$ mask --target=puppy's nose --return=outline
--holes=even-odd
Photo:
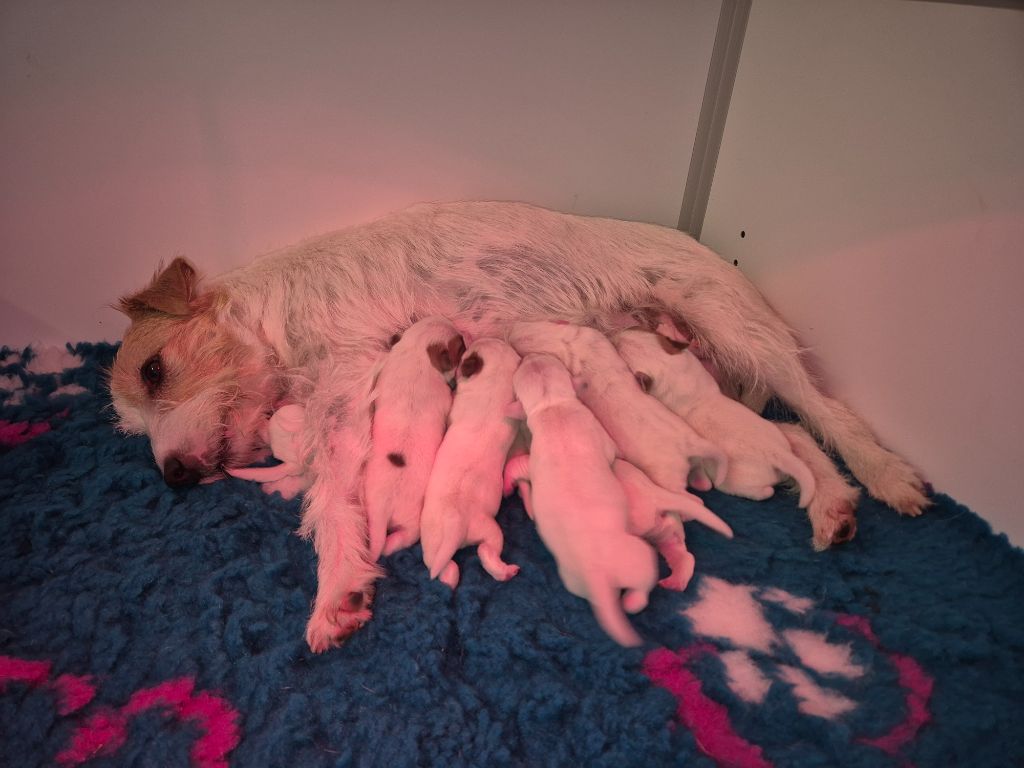
[[[163,468],[163,475],[166,483],[171,487],[176,488],[195,485],[200,481],[201,474],[198,468],[184,463],[179,457],[172,455],[165,460]]]

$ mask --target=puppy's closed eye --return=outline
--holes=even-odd
[[[163,382],[164,378],[164,366],[159,354],[156,354],[149,358],[140,368],[140,375],[148,393],[153,394]]]
[[[650,393],[653,384],[653,380],[651,376],[642,372],[635,372],[634,376],[641,389],[646,393]]]

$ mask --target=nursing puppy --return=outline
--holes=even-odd
[[[786,438],[776,425],[764,419],[745,406],[723,395],[713,377],[687,348],[687,344],[669,339],[657,333],[631,329],[617,334],[613,340],[616,348],[643,388],[681,417],[700,434],[722,447],[729,459],[728,470],[715,485],[726,493],[756,500],[766,499],[773,495],[775,485],[791,477],[800,487],[799,507],[807,508],[815,492],[815,480],[809,468],[795,456]]]
[[[452,400],[450,384],[464,349],[464,341],[452,324],[442,317],[429,317],[414,324],[397,339],[382,364],[371,396],[373,405],[371,449],[365,472],[365,500],[369,532],[369,556],[374,559],[412,545],[420,538],[420,521],[425,495],[435,458],[444,436]]]
[[[667,489],[676,490],[684,488],[688,480],[700,490],[707,490],[711,484],[704,478],[724,477],[728,471],[728,457],[712,442],[703,438],[657,400],[637,388],[634,376],[608,339],[596,329],[552,322],[526,322],[513,325],[509,333],[510,344],[521,354],[542,353],[555,355],[572,374],[579,398],[593,413],[618,447],[618,455],[640,468],[656,483]]]
[[[506,581],[519,572],[518,566],[506,564],[500,557],[504,535],[494,518],[501,503],[503,464],[518,431],[518,424],[505,415],[514,398],[512,379],[521,359],[510,346],[497,339],[486,338],[472,342],[458,370],[455,394],[445,435],[438,451],[427,487],[421,522],[423,560],[431,576],[454,589],[459,582],[459,568],[452,558],[458,548],[475,544],[483,567],[497,581]]]
[[[562,582],[571,593],[588,600],[600,625],[616,642],[629,647],[642,643],[623,613],[623,607],[634,613],[644,608],[658,575],[655,551],[641,539],[627,532],[628,500],[611,467],[615,457],[615,445],[591,412],[577,398],[567,369],[552,355],[526,355],[512,381],[532,436],[529,470],[532,513],[539,535],[555,559]]]
[[[291,499],[308,488],[310,480],[303,464],[300,440],[305,424],[305,408],[297,404],[288,404],[279,408],[270,419],[267,426],[267,439],[272,455],[281,462],[277,465],[268,467],[241,468],[237,469],[227,468],[226,473],[237,478],[261,483],[263,490],[269,494],[278,492],[286,499]]]
[[[305,495],[301,533],[312,538],[318,557],[318,591],[305,637],[315,651],[339,644],[365,621],[379,569],[369,555],[361,471],[369,451],[372,374],[392,336],[426,315],[444,315],[472,336],[500,336],[513,321],[559,319],[611,332],[635,325],[634,311],[665,312],[687,327],[727,380],[783,399],[814,433],[836,448],[869,493],[906,514],[918,514],[927,504],[921,481],[907,462],[878,445],[866,424],[839,402],[823,395],[808,376],[792,333],[740,271],[682,232],[653,225],[560,214],[521,203],[423,204],[375,221],[300,243],[202,284],[189,262],[177,258],[144,289],[124,297],[118,307],[132,319],[111,372],[111,395],[123,432],[149,435],[156,462],[168,484],[185,486],[222,475],[224,468],[245,466],[266,451],[261,429],[281,402],[303,403],[307,410],[302,446],[313,484]]]

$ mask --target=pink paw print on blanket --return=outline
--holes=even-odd
[[[741,736],[734,727],[727,707],[705,693],[696,662],[706,656],[717,657],[724,668],[726,683],[738,699],[749,705],[764,704],[770,688],[778,682],[788,687],[801,715],[835,721],[859,708],[857,701],[840,691],[843,681],[861,681],[872,671],[853,660],[852,645],[805,628],[775,630],[768,621],[762,606],[771,602],[800,617],[815,609],[814,602],[778,589],[731,583],[712,577],[703,578],[698,599],[682,612],[704,640],[674,651],[664,648],[651,651],[644,660],[644,672],[654,683],[672,693],[677,699],[676,719],[692,731],[699,747],[719,765],[740,768],[768,768],[772,764],[760,747]],[[863,638],[897,670],[907,717],[880,736],[852,738],[858,743],[870,746],[904,763],[903,750],[930,719],[929,704],[934,681],[913,658],[884,649],[866,617],[840,614],[833,616],[839,635],[846,634],[851,640]],[[782,660],[795,654],[799,665]],[[729,648],[721,649],[722,640]]]

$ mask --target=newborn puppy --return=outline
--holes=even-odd
[[[267,424],[266,438],[274,457],[280,461],[279,465],[267,467],[224,469],[228,474],[239,479],[261,482],[262,490],[269,494],[278,492],[286,499],[291,499],[308,488],[311,482],[302,459],[301,444],[301,435],[305,420],[305,408],[297,404],[288,404],[277,409]]]
[[[676,414],[686,420],[698,433],[720,445],[729,458],[728,471],[716,479],[716,486],[726,493],[757,500],[772,496],[775,486],[789,476],[800,486],[799,507],[807,507],[815,493],[815,480],[807,465],[795,456],[787,439],[776,425],[762,418],[747,407],[723,395],[713,377],[687,348],[687,344],[647,331],[632,329],[616,334],[614,345],[644,390],[653,395]]]
[[[695,520],[729,538],[733,537],[732,528],[706,507],[699,498],[686,492],[678,493],[666,490],[655,484],[640,470],[628,462],[619,459],[614,462],[613,469],[626,494],[628,501],[628,532],[642,537],[656,548],[665,559],[671,574],[658,582],[661,587],[680,591],[686,588],[694,572],[695,559],[686,546],[682,521]]]
[[[670,570],[670,575],[658,582],[661,587],[680,591],[685,589],[693,575],[695,560],[686,547],[682,521],[696,520],[729,538],[733,537],[732,529],[702,503],[699,498],[684,491],[680,493],[669,491],[653,483],[641,470],[621,459],[615,459],[612,468],[626,495],[628,504],[627,531],[646,540],[665,558]],[[508,495],[517,487],[527,513],[533,518],[528,454],[511,457],[506,464],[503,479],[503,492]]]
[[[430,472],[443,437],[452,399],[450,384],[465,348],[463,339],[449,321],[440,317],[428,317],[412,325],[393,344],[378,373],[372,395],[373,407],[370,454],[366,467],[364,488],[368,527],[370,557],[374,560],[415,543],[420,536],[420,517]]]
[[[433,578],[438,578],[454,590],[459,580],[459,568],[452,558],[458,548],[475,544],[483,567],[498,581],[506,581],[519,572],[518,566],[506,564],[500,557],[504,536],[494,518],[500,505],[502,490],[502,466],[518,431],[518,424],[505,414],[514,400],[512,377],[521,359],[511,347],[498,339],[484,338],[470,344],[458,370],[455,395],[446,432],[437,453],[426,491],[420,530],[424,562]]]
[[[509,334],[510,342],[520,354],[547,353],[558,358],[573,376],[579,398],[590,410],[614,441],[620,456],[641,469],[656,483],[667,489],[683,489],[688,482],[701,491],[711,487],[707,479],[727,476],[728,460],[725,453],[710,441],[699,435],[683,420],[671,412],[660,402],[639,389],[629,368],[606,337],[596,329],[552,322],[524,322],[514,324]]]
[[[641,539],[627,532],[628,498],[610,468],[615,457],[615,445],[592,413],[577,400],[569,373],[557,359],[547,355],[527,355],[513,378],[514,391],[523,409],[532,438],[529,466],[533,515],[540,536],[558,564],[559,575],[569,592],[588,600],[600,625],[614,640],[627,647],[642,643],[622,611],[637,612],[646,606],[649,593],[658,577],[655,551]]]

